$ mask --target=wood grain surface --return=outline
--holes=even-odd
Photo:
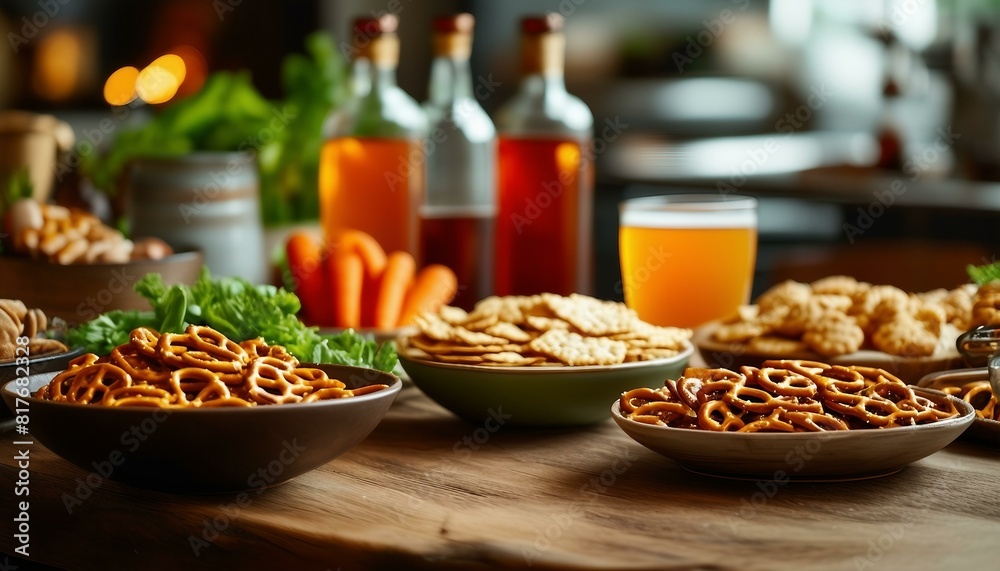
[[[589,429],[533,431],[505,427],[497,422],[475,426],[459,420],[407,385],[380,426],[366,441],[340,458],[284,485],[248,495],[182,496],[148,492],[105,481],[69,513],[63,502],[89,476],[35,443],[30,449],[30,497],[14,498],[17,449],[12,432],[0,437],[3,509],[0,525],[0,551],[14,555],[15,500],[30,500],[30,561],[70,569],[277,569],[348,571],[356,569],[666,569],[733,570],[996,569],[1000,556],[1000,449],[958,442],[890,477],[826,484],[726,480],[694,475],[631,441],[611,420]]]

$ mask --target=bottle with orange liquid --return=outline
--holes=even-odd
[[[561,31],[563,20],[559,15],[549,14],[543,17],[530,17],[522,20],[521,58],[522,80],[519,92],[498,111],[499,150],[498,163],[499,176],[496,238],[495,291],[498,295],[550,292],[565,295],[573,292],[588,293],[591,288],[591,242],[593,187],[591,144],[593,117],[588,107],[566,91],[563,75],[565,39]]]
[[[319,180],[322,225],[329,244],[334,234],[346,228],[359,229],[372,235],[386,251],[405,251],[419,257],[419,225],[418,210],[423,199],[425,174],[424,140],[427,130],[426,116],[420,105],[395,84],[399,55],[399,39],[395,32],[398,22],[394,15],[385,15],[378,18],[359,18],[353,26],[354,58],[352,73],[352,96],[342,108],[331,115],[324,127],[325,141],[321,154]]]
[[[438,263],[449,267],[457,274],[459,290],[452,304],[467,309],[492,292],[493,226],[496,213],[495,196],[496,130],[491,120],[474,96],[469,60],[471,54],[474,19],[471,14],[462,14],[437,18],[434,23],[434,52],[428,100],[424,105],[429,121],[426,198],[421,213],[421,250],[424,263]]]

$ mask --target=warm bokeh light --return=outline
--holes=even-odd
[[[163,103],[170,100],[177,92],[186,75],[186,67],[182,58],[174,54],[167,54],[156,59],[139,73],[135,85],[136,92],[141,99],[147,103],[154,104]]]
[[[70,98],[78,89],[81,79],[83,51],[82,40],[79,34],[70,29],[58,29],[44,36],[39,42],[35,57],[33,86],[38,95],[50,101],[60,101]]]
[[[180,57],[183,61],[186,71],[185,76],[178,91],[177,96],[184,96],[191,95],[199,91],[207,78],[208,68],[206,60],[202,53],[198,49],[188,45],[179,45],[170,50],[171,53]]]
[[[139,71],[136,67],[128,66],[116,70],[107,80],[104,87],[104,98],[109,104],[119,106],[128,104],[136,98],[136,85]]]

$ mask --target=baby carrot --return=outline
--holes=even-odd
[[[404,251],[397,251],[389,255],[388,260],[380,281],[375,309],[375,327],[382,329],[390,329],[396,327],[398,322],[406,294],[414,279],[416,264],[413,256]]]
[[[416,315],[426,311],[435,311],[452,300],[457,292],[457,278],[454,272],[446,266],[439,264],[431,264],[422,269],[416,277],[413,286],[408,293],[400,315],[399,326],[404,326],[412,324]]]
[[[334,252],[330,258],[329,267],[333,309],[335,326],[346,328],[360,328],[361,299],[363,283],[363,265],[360,256],[352,252]]]
[[[295,282],[295,292],[301,302],[304,321],[310,325],[332,326],[332,309],[327,291],[326,276],[323,270],[323,253],[319,244],[306,232],[295,232],[288,237],[286,244],[286,256],[290,271]]]
[[[383,249],[372,236],[362,231],[354,229],[345,229],[337,234],[333,244],[336,249],[355,253],[360,256],[364,266],[366,278],[370,280],[376,280],[381,274],[387,265],[387,256]]]
[[[370,327],[375,325],[375,310],[377,302],[380,278],[387,264],[387,257],[383,249],[372,236],[362,231],[354,229],[345,229],[336,234],[332,244],[334,251],[352,252],[360,256],[364,269],[364,278],[362,290],[360,326]]]

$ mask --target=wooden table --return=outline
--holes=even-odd
[[[146,492],[107,481],[69,515],[61,499],[88,475],[36,444],[31,448],[30,505],[30,561],[71,569],[269,569],[324,570],[441,568],[446,569],[728,569],[744,571],[759,569],[996,569],[1000,560],[1000,449],[960,442],[889,477],[841,483],[785,483],[724,480],[694,475],[633,442],[611,421],[583,430],[530,431],[501,426],[495,431],[461,422],[408,385],[378,429],[361,445],[328,465],[281,486],[252,494],[240,507],[236,495],[182,496]],[[14,435],[7,432],[0,445],[3,504],[0,543],[3,553],[14,554]]]

